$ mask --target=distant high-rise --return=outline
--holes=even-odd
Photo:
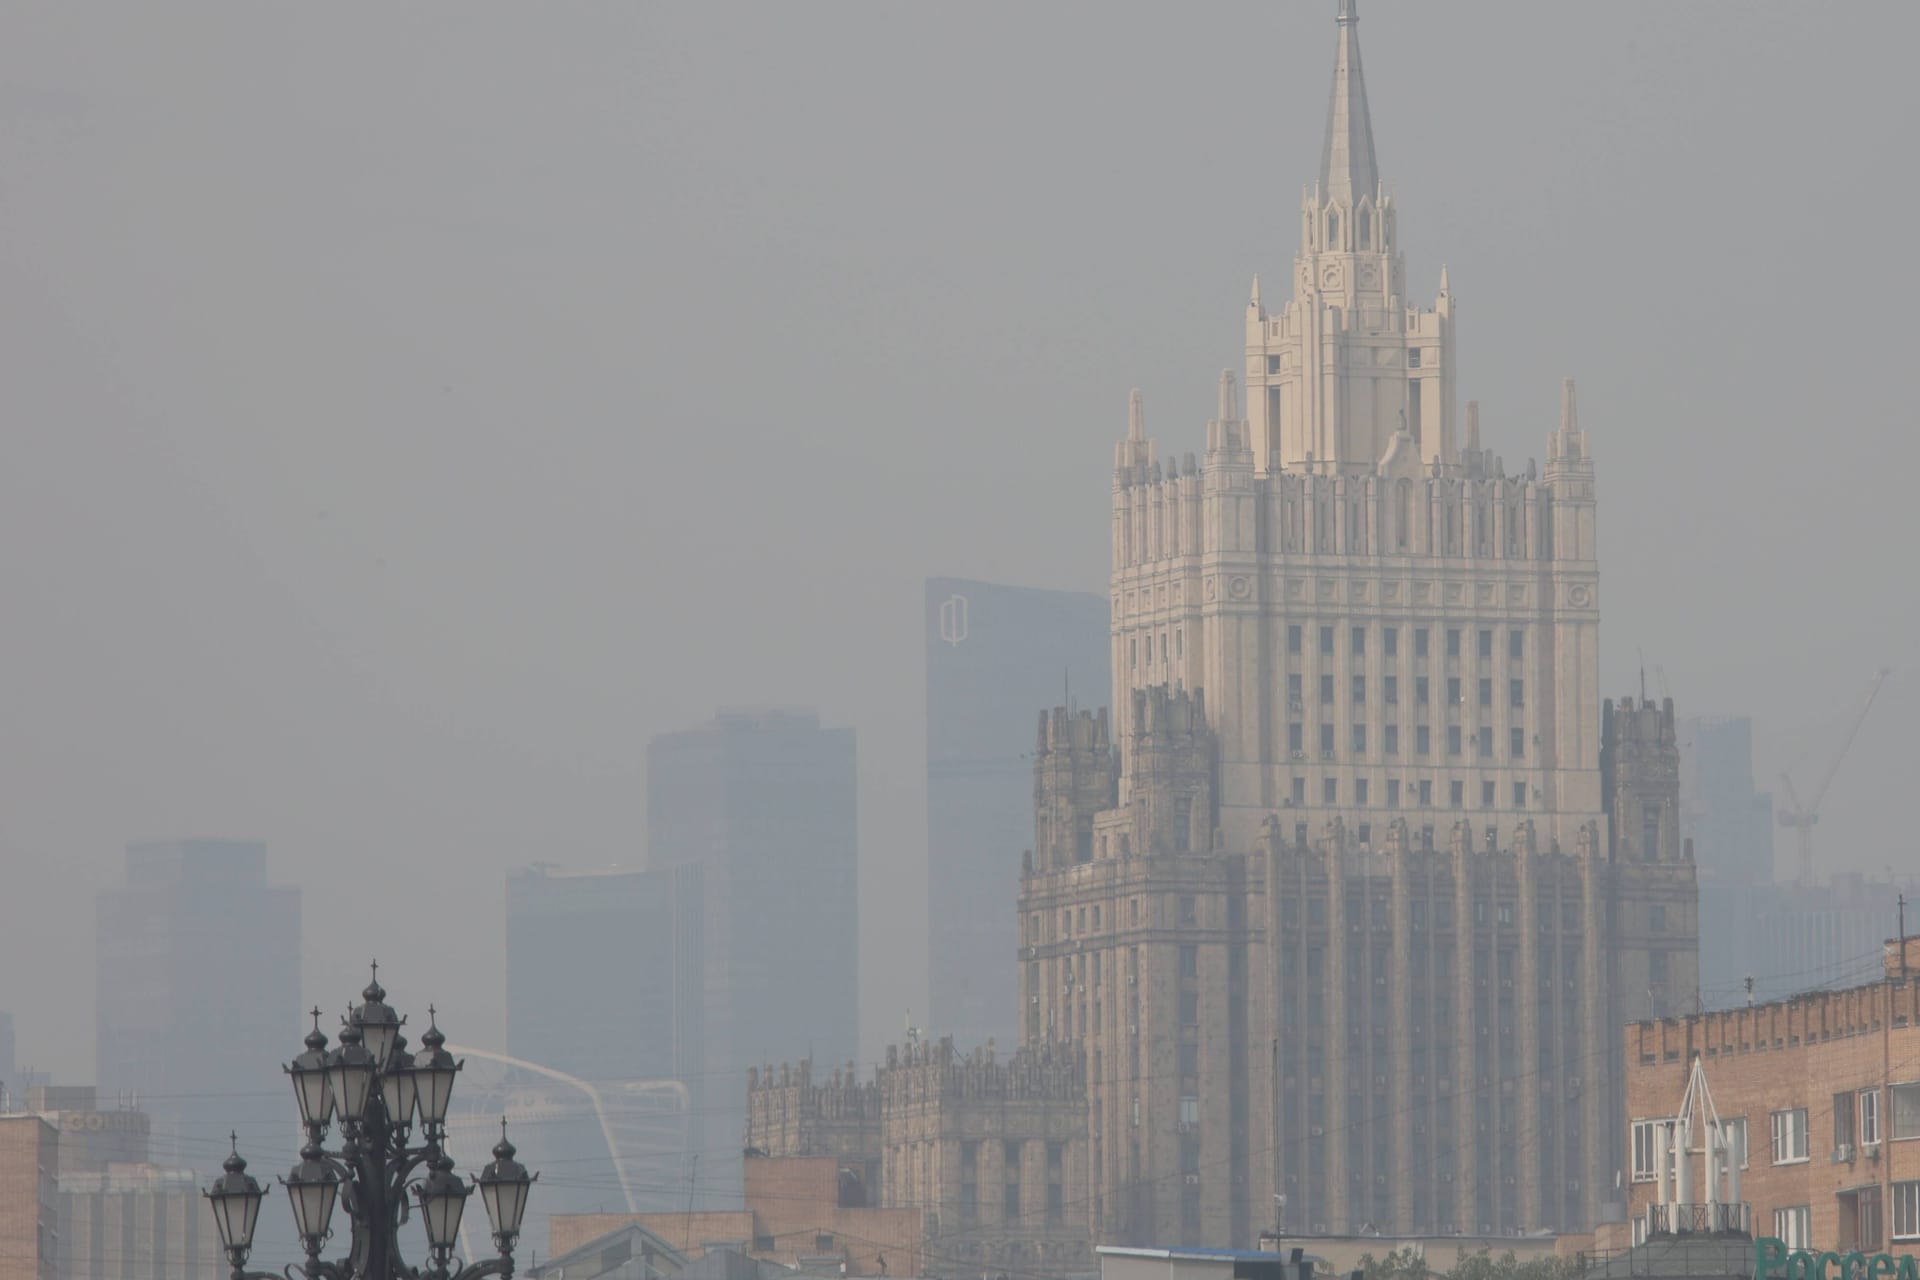
[[[1066,693],[1102,702],[1111,683],[1107,598],[1099,594],[1016,587],[952,578],[932,578],[926,583],[929,1024],[963,1044],[982,1044],[991,1036],[1011,1047],[1017,1035],[1015,969],[1016,921],[1006,904],[1018,885],[1021,851],[1033,843],[1033,708]]]
[[[97,894],[96,1075],[100,1096],[109,1101],[137,1098],[152,1118],[154,1159],[210,1173],[218,1169],[230,1128],[279,1140],[291,1120],[279,1070],[306,1030],[300,998],[300,905],[298,889],[268,882],[265,845],[224,839],[135,844],[126,851],[126,883]]]
[[[1704,892],[1711,881],[1727,885],[1751,885],[1771,881],[1774,874],[1774,825],[1771,794],[1756,791],[1753,770],[1753,725],[1748,717],[1692,717],[1680,723],[1682,834],[1693,841],[1695,862]],[[1703,949],[1711,947],[1711,937],[1703,935]]]
[[[765,710],[723,712],[705,726],[655,737],[648,749],[648,869],[698,877],[701,985],[697,1058],[691,1050],[675,1065],[693,1092],[694,1113],[700,1119],[701,1183],[732,1186],[744,1116],[746,1070],[789,1057],[793,1044],[809,1045],[823,1061],[850,1061],[857,1049],[858,932],[855,741],[852,729],[823,728],[813,713]]]
[[[677,1054],[689,1036],[680,1018],[696,1014],[699,991],[697,868],[638,871],[565,872],[543,865],[510,873],[507,882],[507,1044],[510,1055],[592,1082],[667,1080],[680,1074]]]

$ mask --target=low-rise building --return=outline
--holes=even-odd
[[[1630,1024],[1626,1029],[1630,1209],[1637,1236],[1676,1214],[1700,1219],[1710,1202],[1751,1205],[1750,1233],[1778,1238],[1794,1249],[1875,1252],[1902,1242],[1920,1242],[1920,937],[1886,943],[1880,980],[1850,989],[1812,992],[1745,1008]],[[1732,1189],[1699,1174],[1717,1132]],[[1696,1073],[1710,1092],[1713,1117],[1682,1109]]]
[[[36,1114],[0,1115],[0,1280],[55,1280],[58,1270],[60,1226],[56,1182],[58,1171],[58,1131]]]

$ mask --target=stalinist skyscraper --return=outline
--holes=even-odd
[[[1321,171],[1301,202],[1290,298],[1270,310],[1257,279],[1247,306],[1243,376],[1225,373],[1202,453],[1157,453],[1136,391],[1113,473],[1112,623],[1115,716],[1046,714],[1036,750],[1036,843],[1021,889],[1022,1043],[1076,1046],[1088,1056],[1094,1233],[1100,1241],[1250,1243],[1258,1231],[1498,1231],[1581,1227],[1604,1212],[1622,1156],[1617,1053],[1624,1018],[1692,1007],[1698,987],[1694,869],[1678,838],[1677,754],[1671,706],[1602,703],[1598,683],[1599,598],[1594,463],[1566,381],[1543,463],[1511,471],[1481,440],[1475,404],[1456,410],[1455,300],[1443,268],[1431,305],[1414,302],[1399,247],[1398,208],[1381,181],[1364,83],[1354,0],[1341,0]]]

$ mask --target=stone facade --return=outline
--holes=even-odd
[[[1624,1031],[1629,1162],[1625,1166],[1636,1223],[1657,1198],[1655,1145],[1661,1123],[1676,1116],[1694,1061],[1699,1058],[1719,1119],[1741,1137],[1740,1199],[1750,1206],[1754,1235],[1782,1235],[1811,1250],[1912,1252],[1920,1235],[1920,1076],[1920,939],[1908,939],[1904,969],[1897,944],[1889,944],[1883,980],[1845,990],[1819,991],[1756,1006],[1631,1024]],[[1704,1138],[1696,1131],[1690,1149],[1692,1199],[1704,1199],[1701,1157]]]
[[[1678,757],[1672,705],[1599,699],[1595,469],[1568,380],[1544,464],[1513,473],[1482,443],[1474,404],[1455,439],[1454,303],[1444,271],[1431,309],[1408,304],[1395,207],[1378,180],[1352,0],[1340,6],[1333,99],[1320,180],[1304,199],[1291,302],[1269,314],[1256,284],[1246,317],[1247,416],[1227,372],[1202,456],[1157,457],[1136,391],[1113,475],[1112,622],[1115,718],[1056,709],[1042,717],[1035,755],[1036,842],[1020,886],[1022,1048],[1075,1050],[1087,1063],[1090,1228],[1102,1242],[1251,1245],[1261,1229],[1346,1233],[1577,1229],[1597,1220],[1620,1160],[1619,1023],[1652,1000],[1655,1012],[1692,1010],[1698,994],[1694,868],[1678,837]]]
[[[961,1055],[946,1039],[891,1049],[871,1080],[859,1081],[850,1067],[814,1085],[809,1062],[750,1073],[747,1140],[750,1153],[778,1158],[835,1157],[843,1177],[863,1184],[864,1202],[880,1208],[916,1206],[925,1212],[922,1265],[940,1274],[995,1271],[1033,1275],[1085,1273],[1093,1268],[1088,1213],[1087,1097],[1084,1061],[1068,1049],[1024,1052],[1002,1061],[988,1048]]]

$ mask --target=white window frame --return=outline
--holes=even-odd
[[[1649,1183],[1655,1181],[1657,1145],[1659,1141],[1659,1128],[1663,1122],[1655,1119],[1635,1119],[1630,1122],[1630,1145],[1631,1181],[1635,1183]]]
[[[1920,1180],[1894,1182],[1889,1188],[1889,1209],[1887,1225],[1890,1240],[1896,1241],[1920,1239]]]
[[[1778,1110],[1771,1113],[1772,1147],[1772,1164],[1777,1165],[1804,1163],[1808,1162],[1808,1110],[1803,1107]]]
[[[1774,1236],[1786,1244],[1789,1249],[1805,1249],[1809,1247],[1810,1225],[1810,1205],[1776,1208],[1773,1213]]]
[[[1898,1120],[1901,1109],[1899,1097],[1902,1090],[1920,1090],[1920,1081],[1894,1083],[1889,1090],[1889,1114],[1886,1127],[1885,1136],[1895,1141],[1907,1141],[1920,1139],[1920,1130],[1905,1135],[1899,1131]]]
[[[1878,1146],[1882,1139],[1879,1114],[1880,1090],[1876,1086],[1858,1092],[1856,1135],[1862,1147]]]

